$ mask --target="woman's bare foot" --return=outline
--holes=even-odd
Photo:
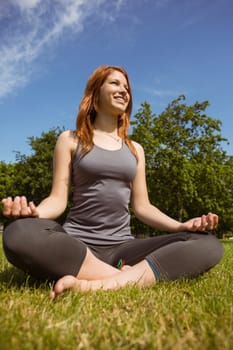
[[[85,292],[90,291],[95,291],[100,289],[105,290],[114,290],[119,289],[128,285],[132,285],[134,284],[143,287],[151,286],[156,282],[154,274],[146,261],[144,260],[138,264],[131,267],[129,266],[113,276],[109,278],[98,280],[81,280],[73,276],[68,275],[63,277],[57,281],[55,285],[53,290],[50,295],[52,299],[61,294],[66,290]]]
[[[68,290],[75,291],[86,292],[92,288],[96,287],[96,290],[101,288],[101,285],[99,280],[95,281],[91,281],[91,285],[88,285],[90,281],[86,280],[80,280],[75,277],[71,275],[66,275],[58,280],[55,284],[53,291],[50,294],[51,299],[53,299],[57,296],[61,294],[65,291]]]

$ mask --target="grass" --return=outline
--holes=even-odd
[[[12,267],[6,260],[0,246],[0,349],[27,350],[36,349],[40,350],[55,349],[69,350],[84,349],[103,350],[150,349],[163,350],[170,349],[174,350],[199,349],[222,350],[233,349],[233,242],[224,242],[225,254],[222,262],[208,273],[194,280],[164,283],[158,284],[151,288],[145,289],[140,289],[136,287],[129,287],[116,292],[94,292],[83,295],[79,293],[67,293],[52,302],[48,297],[51,286],[45,283],[37,283],[20,271]]]

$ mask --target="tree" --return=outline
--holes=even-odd
[[[10,193],[12,186],[12,179],[14,175],[15,169],[15,165],[13,164],[7,164],[4,162],[0,162],[0,210],[2,207],[1,199],[6,197],[10,195]],[[1,214],[1,209],[0,211],[0,223],[6,223],[7,219]]]
[[[226,206],[226,199],[232,203],[232,194],[229,190],[229,183],[233,178],[233,171],[225,152],[221,147],[221,143],[227,140],[221,136],[221,124],[220,120],[210,118],[204,112],[209,105],[208,101],[197,102],[189,106],[182,102],[186,97],[182,95],[170,103],[165,110],[158,116],[152,114],[148,102],[143,103],[135,118],[132,138],[144,146],[146,155],[147,179],[150,197],[151,201],[162,210],[180,221],[199,215],[207,211],[221,212],[220,206]]]
[[[131,136],[133,140],[138,142],[142,144],[145,152],[146,163],[147,173],[146,171],[148,192],[151,198],[153,196],[152,190],[153,188],[153,180],[155,172],[155,155],[154,150],[158,149],[159,143],[158,138],[155,138],[153,129],[156,116],[152,111],[149,103],[144,102],[134,117],[131,123],[133,127],[133,132]],[[152,235],[155,230],[137,220],[132,211],[131,219],[131,223],[132,231],[137,235],[143,234],[144,235]]]
[[[40,137],[29,137],[28,142],[32,150],[32,154],[28,156],[17,152],[16,156],[15,173],[13,181],[14,189],[14,195],[20,195],[24,194],[29,200],[33,200],[37,204],[45,197],[49,195],[51,188],[52,181],[53,159],[53,153],[57,138],[61,131],[59,128],[54,128],[47,132],[43,132]]]
[[[35,202],[35,204],[39,204],[41,200],[48,196],[50,193],[52,183],[53,167],[53,156],[55,144],[58,137],[62,130],[59,128],[54,128],[47,132],[43,132],[40,137],[29,137],[28,142],[31,147],[32,151],[31,155],[27,156],[18,152],[16,154],[16,163],[10,167],[10,165],[5,166],[8,170],[1,177],[4,189],[3,194],[6,196],[10,196],[25,195],[29,201],[31,200]]]

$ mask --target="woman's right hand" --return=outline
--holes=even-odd
[[[21,217],[39,217],[39,212],[38,212],[36,207],[32,201],[28,203],[26,197],[24,196],[21,197],[17,196],[13,199],[11,198],[13,197],[9,197],[2,199],[3,209],[3,215],[9,218],[16,218],[14,219]]]

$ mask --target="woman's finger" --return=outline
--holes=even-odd
[[[20,211],[21,216],[28,216],[29,214],[29,210],[26,197],[24,196],[22,196],[21,199],[20,203],[21,205],[21,213]]]
[[[20,216],[21,212],[21,208],[20,197],[19,196],[15,197],[15,198],[13,202],[12,209],[11,213],[14,218],[15,216],[15,218]]]
[[[40,216],[39,215],[39,214],[34,203],[33,202],[29,202],[29,207],[31,212],[31,216],[36,217]]]
[[[3,215],[9,217],[7,216],[11,216],[11,214],[13,202],[11,197],[6,198],[2,199],[3,209]]]
[[[208,227],[211,231],[212,230],[216,228],[218,224],[218,216],[216,214],[208,213],[207,218],[209,224]]]
[[[207,229],[209,224],[208,220],[206,215],[202,215],[201,220],[201,230],[203,231]]]

